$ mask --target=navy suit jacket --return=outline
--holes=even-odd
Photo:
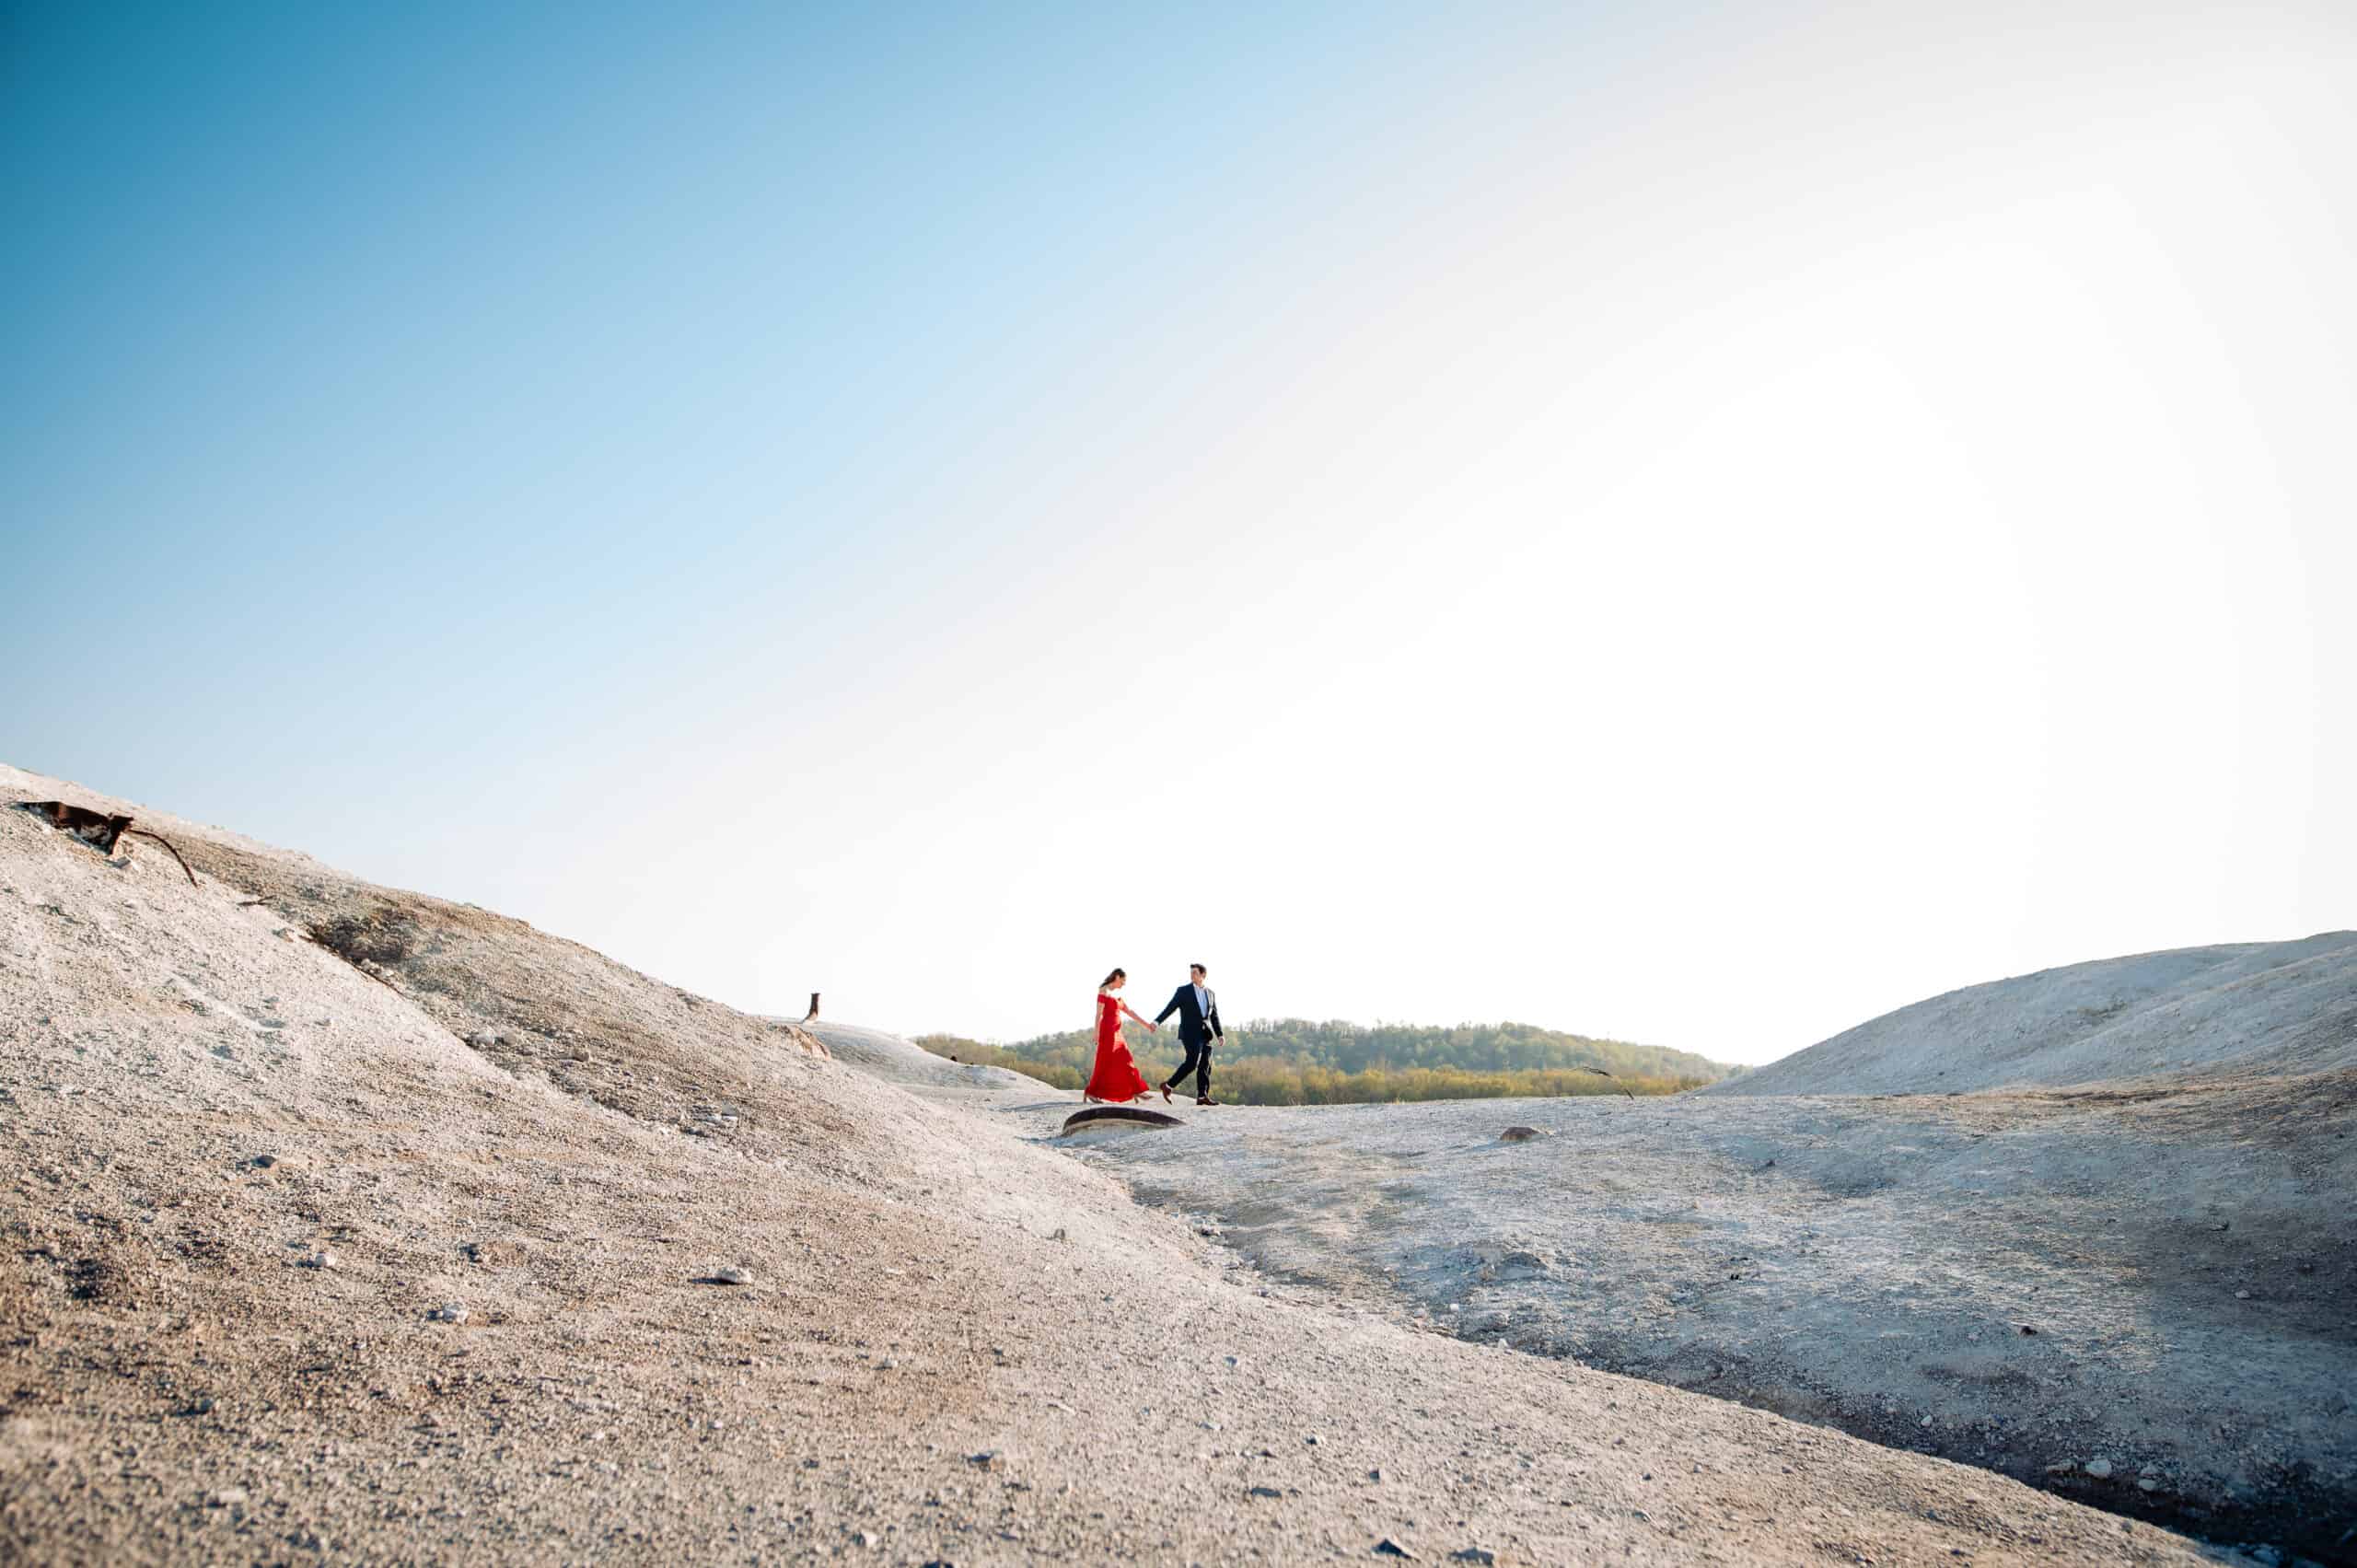
[[[1199,1009],[1195,995],[1195,988],[1191,982],[1180,986],[1155,1021],[1158,1025],[1175,1011],[1180,1015],[1179,1040],[1187,1046],[1202,1045],[1215,1037],[1224,1040],[1224,1033],[1219,1016],[1216,995],[1206,986],[1204,991],[1209,1002],[1208,1009]]]

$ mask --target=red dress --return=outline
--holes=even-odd
[[[1094,1070],[1085,1092],[1097,1099],[1118,1103],[1132,1100],[1148,1092],[1150,1086],[1139,1072],[1131,1052],[1120,1037],[1120,1006],[1119,999],[1109,993],[1097,993],[1097,1037]]]

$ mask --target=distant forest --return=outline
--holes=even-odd
[[[1688,1051],[1564,1033],[1515,1023],[1441,1027],[1356,1024],[1287,1018],[1231,1027],[1213,1063],[1213,1096],[1242,1104],[1291,1105],[1604,1094],[1668,1094],[1718,1080],[1734,1070]],[[1086,1081],[1094,1048],[1092,1033],[1074,1029],[997,1047],[943,1033],[920,1037],[914,1042],[938,1055],[1019,1071],[1060,1087],[1079,1089]],[[1183,1054],[1177,1042],[1174,1018],[1158,1036],[1129,1025],[1124,1036],[1146,1076],[1158,1082],[1177,1067]]]

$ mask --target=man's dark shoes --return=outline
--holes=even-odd
[[[1214,1107],[1221,1103],[1208,1097],[1202,1097],[1198,1098],[1196,1102],[1199,1107]]]
[[[1163,1098],[1167,1103],[1172,1103],[1171,1087],[1166,1084],[1158,1086]]]

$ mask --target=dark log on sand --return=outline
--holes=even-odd
[[[22,809],[42,816],[57,828],[87,842],[105,855],[116,854],[119,838],[128,835],[148,838],[164,845],[178,862],[192,887],[199,886],[192,869],[176,847],[159,834],[132,827],[134,818],[117,814],[107,814],[60,801],[26,801],[16,803]],[[128,854],[128,846],[122,846],[122,854]]]
[[[1158,1127],[1170,1127],[1185,1125],[1182,1119],[1164,1112],[1129,1105],[1087,1107],[1067,1118],[1061,1133],[1069,1133],[1093,1124],[1122,1122]]]

